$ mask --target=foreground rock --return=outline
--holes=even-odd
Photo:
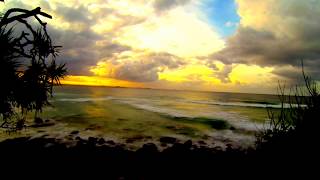
[[[30,127],[36,128],[43,127],[53,126],[55,125],[55,121],[50,119],[43,120],[40,118],[35,118],[34,123],[35,124],[31,124]]]
[[[230,144],[226,150],[219,148],[197,147],[191,140],[181,143],[175,142],[172,146],[160,151],[156,145],[152,143],[144,144],[141,148],[136,151],[125,150],[124,145],[100,138],[91,137],[87,140],[80,137],[76,137],[76,146],[70,147],[54,138],[35,138],[25,137],[20,138],[6,140],[0,143],[1,164],[7,167],[17,167],[17,164],[25,169],[31,168],[30,163],[35,163],[37,168],[37,172],[45,172],[56,173],[60,171],[75,172],[79,175],[89,171],[91,176],[98,174],[108,179],[207,179],[207,177],[218,177],[222,175],[225,178],[236,176],[237,178],[242,173],[259,172],[263,173],[269,163],[273,162],[272,168],[276,169],[282,167],[297,167],[297,159],[301,160],[297,155],[293,156],[292,152],[287,152],[287,156],[281,158],[277,155],[264,152],[258,152],[251,149],[240,149],[234,148]],[[309,155],[303,154],[300,156],[310,161]],[[167,142],[174,142],[171,138],[161,139]],[[282,161],[278,162],[279,158]]]
[[[177,139],[172,137],[161,137],[160,140],[161,143],[164,143],[173,144],[177,142]]]

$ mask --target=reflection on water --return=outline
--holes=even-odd
[[[155,90],[145,89],[116,88],[94,87],[88,87],[66,86],[67,87],[57,88],[57,92],[54,101],[73,102],[81,103],[88,102],[103,104],[106,101],[111,101],[117,103],[127,104],[140,109],[175,116],[199,117],[217,118],[227,120],[235,119],[260,122],[264,122],[266,118],[266,107],[275,108],[280,107],[277,97],[272,95],[239,94],[233,93],[214,93],[204,92],[182,91]]]
[[[51,130],[59,132],[68,131],[68,128],[72,128],[79,129],[83,135],[90,135],[107,137],[125,141],[130,139],[130,143],[137,144],[164,136],[169,136],[181,139],[206,140],[209,144],[214,139],[230,139],[243,144],[253,143],[253,132],[262,127],[267,118],[266,107],[270,107],[277,108],[279,102],[276,96],[270,95],[201,92],[185,91],[154,90],[148,89],[115,88],[97,87],[64,86],[56,88],[54,97],[51,102],[55,108],[47,108],[42,115],[46,118],[51,118],[64,125],[57,130],[55,125]]]

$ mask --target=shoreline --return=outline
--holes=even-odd
[[[9,138],[21,137],[42,138],[53,138],[58,139],[62,142],[71,146],[76,143],[75,138],[87,139],[91,137],[102,138],[113,141],[119,144],[124,144],[128,150],[137,150],[147,143],[154,143],[161,150],[169,147],[161,142],[160,139],[168,137],[174,139],[175,142],[182,143],[191,139],[194,145],[212,148],[217,147],[225,150],[227,144],[231,144],[235,147],[249,148],[254,146],[254,131],[247,131],[244,129],[236,128],[227,122],[223,120],[203,118],[171,118],[155,113],[129,107],[125,105],[111,104],[109,110],[113,112],[118,111],[115,115],[104,118],[98,120],[94,119],[91,121],[90,117],[78,115],[56,117],[38,118],[36,122],[30,117],[26,123],[26,127],[20,131],[9,133],[4,131],[0,132],[0,142]],[[129,112],[127,116],[123,114],[124,108],[129,108],[124,112]],[[132,120],[131,115],[136,117],[140,121]],[[142,117],[140,115],[144,113],[147,113]]]
[[[82,127],[82,128],[73,126],[66,123],[60,122],[53,120],[45,120],[47,121],[39,124],[33,123],[29,124],[26,128],[15,132],[5,131],[1,131],[0,142],[22,138],[35,139],[43,138],[41,139],[55,139],[59,143],[65,144],[68,147],[72,147],[76,145],[79,140],[87,141],[92,138],[97,139],[102,139],[103,142],[111,141],[115,144],[121,145],[123,147],[127,150],[135,151],[143,147],[144,144],[153,143],[161,151],[172,146],[174,143],[183,143],[187,141],[191,141],[195,147],[216,148],[223,150],[230,146],[238,148],[252,148],[254,145],[253,135],[248,135],[247,139],[243,139],[245,136],[238,137],[240,140],[235,139],[233,130],[217,130],[216,132],[212,132],[210,136],[192,137],[186,136],[182,134],[165,134],[158,136],[137,133],[131,134],[126,134],[125,131],[123,137],[113,134],[100,132],[100,125],[92,124],[87,127]],[[129,129],[127,133],[130,133]],[[241,143],[246,142],[247,144]]]

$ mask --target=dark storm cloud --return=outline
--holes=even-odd
[[[227,40],[226,48],[214,54],[211,58],[217,59],[227,64],[237,63],[246,64],[255,64],[263,66],[286,65],[299,65],[300,60],[302,59],[315,61],[319,61],[320,55],[320,39],[316,37],[311,41],[304,41],[304,39],[291,39],[282,37],[280,38],[276,37],[272,32],[264,31],[259,31],[249,28],[240,27],[236,35],[231,37]]]
[[[63,50],[58,58],[61,62],[63,62],[67,64],[68,72],[69,75],[86,75],[91,74],[88,67],[96,65],[98,57],[97,58],[97,53],[92,51],[89,49],[79,49],[75,51],[67,50]]]
[[[271,7],[275,7],[268,12],[268,13],[272,14],[262,28],[258,28],[250,26],[245,26],[241,25],[238,29],[235,35],[231,36],[226,42],[226,48],[210,56],[212,60],[218,60],[226,64],[243,64],[275,67],[274,74],[291,79],[296,78],[295,73],[301,76],[301,71],[299,71],[302,59],[304,61],[305,69],[306,71],[311,73],[315,78],[319,79],[320,73],[319,69],[320,65],[320,22],[318,18],[320,15],[320,3],[312,0],[301,1],[295,0],[290,1],[286,0],[283,0]],[[297,70],[285,72],[284,70],[286,66],[292,66]]]
[[[89,29],[84,29],[83,31],[75,32],[71,30],[62,30],[51,27],[48,30],[48,31],[52,38],[54,42],[54,44],[62,46],[61,50],[60,55],[58,59],[66,63],[67,63],[68,70],[70,75],[87,75],[90,73],[88,67],[96,64],[98,60],[98,52],[94,48],[95,42],[103,37],[93,32]]]
[[[296,82],[300,81],[300,83],[302,79],[301,74],[301,69],[295,68],[291,66],[286,66],[282,67],[278,67],[277,69],[273,70],[273,74],[274,74],[282,78],[283,79],[279,79],[281,83],[283,80],[290,85],[292,85],[296,84]]]
[[[72,30],[61,30],[56,28],[50,27],[48,30],[53,40],[56,44],[60,44],[64,47],[62,48],[67,49],[88,48],[94,45],[96,41],[102,38],[102,36],[96,33],[89,29],[85,29],[81,31],[77,32]]]

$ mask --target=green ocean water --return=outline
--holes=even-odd
[[[92,136],[101,137],[119,142],[128,144],[128,146],[137,147],[146,142],[155,142],[161,137],[167,136],[174,137],[182,141],[190,139],[196,142],[203,141],[208,145],[216,144],[220,142],[234,142],[240,145],[249,145],[254,143],[254,133],[265,126],[267,119],[267,107],[276,109],[281,107],[280,106],[277,96],[268,95],[226,93],[184,91],[145,89],[123,88],[95,87],[78,86],[64,86],[60,87],[56,87],[54,97],[50,100],[52,107],[47,107],[41,115],[43,119],[52,119],[57,123],[54,126],[35,129],[29,128],[12,136],[33,135],[47,135],[60,137],[65,139],[71,131],[80,130],[79,136],[86,137]],[[5,138],[7,134],[2,132],[1,138]],[[29,118],[32,119],[32,113]]]

